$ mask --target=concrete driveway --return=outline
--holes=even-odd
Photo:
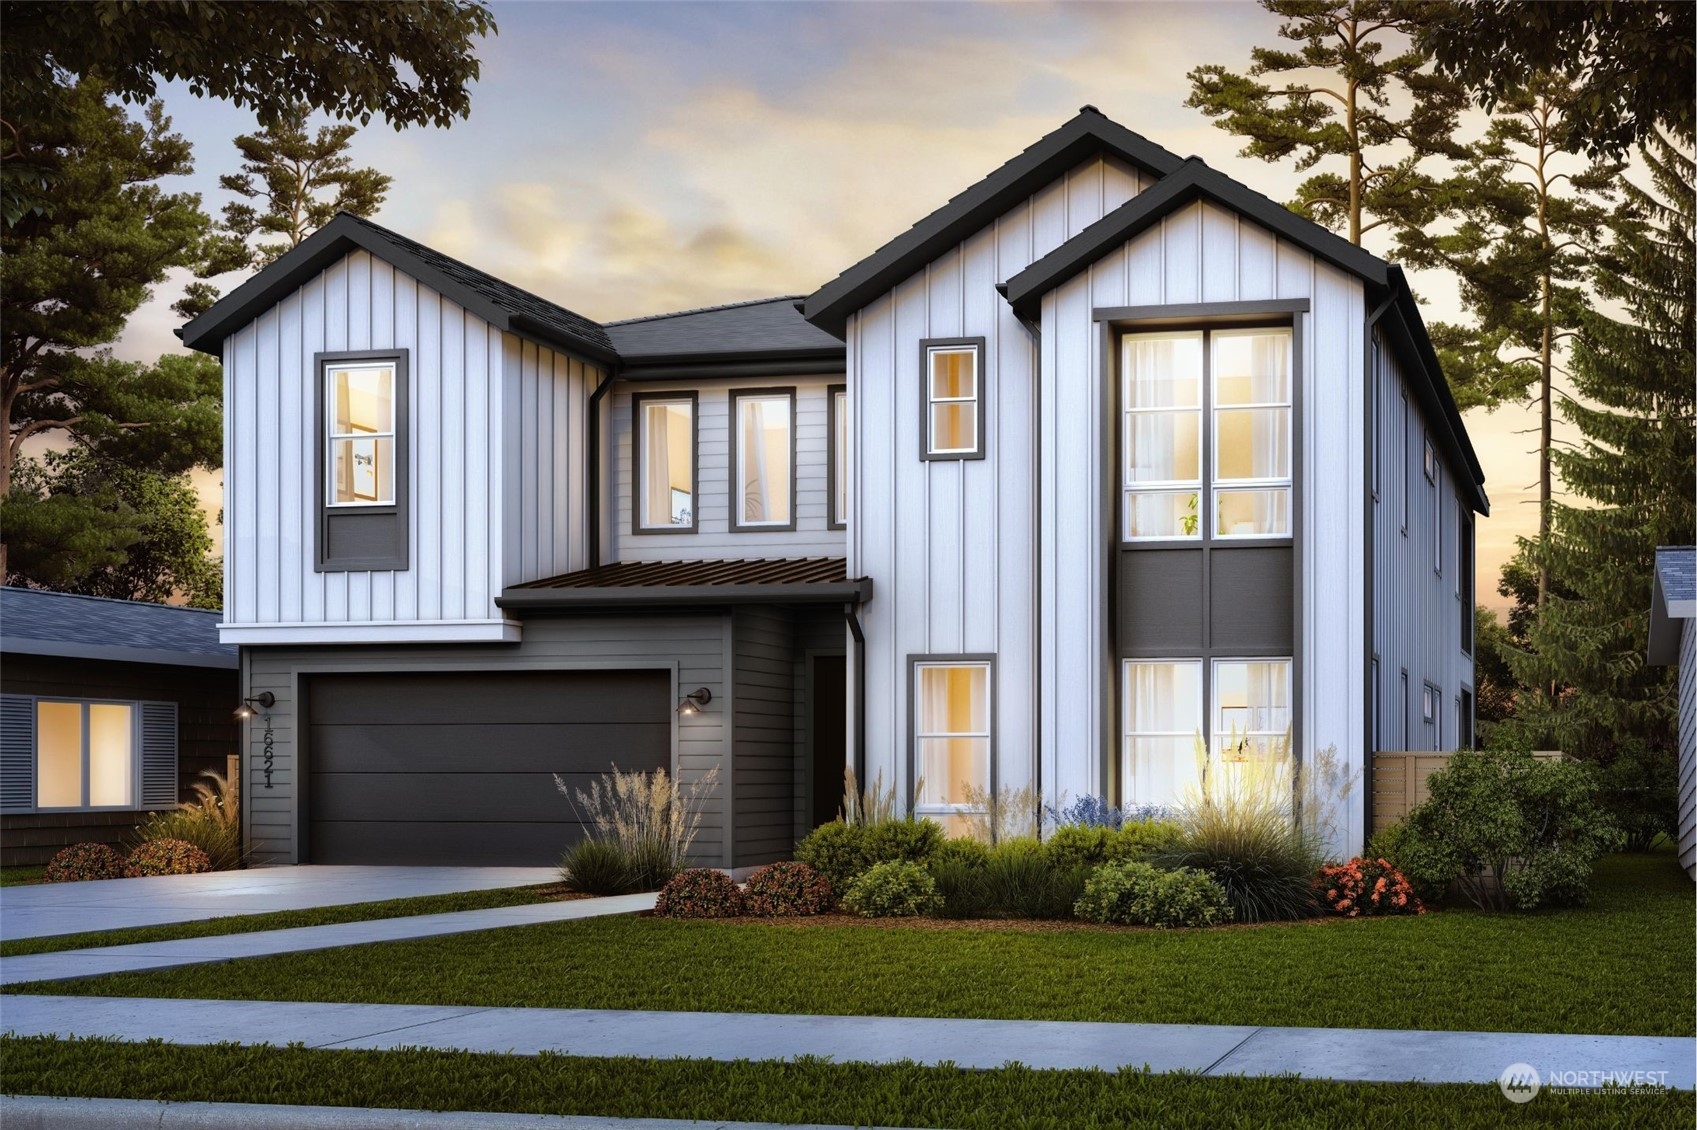
[[[15,939],[191,921],[211,918],[539,884],[557,880],[559,871],[551,867],[438,867],[301,865],[268,867],[185,876],[170,876],[10,887],[0,890],[0,938]]]

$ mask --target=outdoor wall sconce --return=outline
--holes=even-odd
[[[708,688],[702,687],[686,695],[678,704],[676,711],[679,715],[688,716],[697,714],[712,700],[712,694]]]
[[[252,697],[244,698],[241,705],[235,712],[236,717],[244,720],[255,716],[258,710],[269,711],[275,704],[275,697],[272,692],[266,691]]]

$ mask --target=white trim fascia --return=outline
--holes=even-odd
[[[1672,619],[1692,619],[1697,618],[1697,599],[1690,600],[1671,600],[1666,602],[1667,615]]]
[[[517,621],[502,619],[397,622],[393,621],[346,621],[331,623],[219,624],[220,642],[242,646],[296,644],[478,643],[516,643],[522,641],[522,624]]]

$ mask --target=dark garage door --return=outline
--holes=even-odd
[[[650,770],[670,766],[670,673],[660,671],[336,675],[315,677],[308,683],[307,856],[315,863],[512,865],[553,864],[582,833],[574,806],[554,787],[553,773],[580,788],[611,768]]]

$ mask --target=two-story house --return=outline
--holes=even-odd
[[[1487,509],[1480,470],[1401,271],[1193,159],[1182,159],[1088,108],[815,293],[601,325],[367,221],[342,215],[184,328],[185,344],[221,357],[226,377],[226,642],[241,645],[243,686],[262,705],[246,740],[249,834],[267,860],[327,862],[553,862],[579,829],[553,775],[578,786],[611,767],[719,774],[697,850],[704,862],[739,869],[786,856],[797,837],[838,811],[845,765],[947,823],[995,789],[1034,784],[1051,800],[1098,794],[1123,803],[1172,803],[1195,778],[1198,733],[1223,757],[1289,744],[1299,759],[1324,748],[1362,772],[1375,749],[1448,748],[1471,743],[1472,519]],[[1340,849],[1360,847],[1367,808],[1343,812]]]

